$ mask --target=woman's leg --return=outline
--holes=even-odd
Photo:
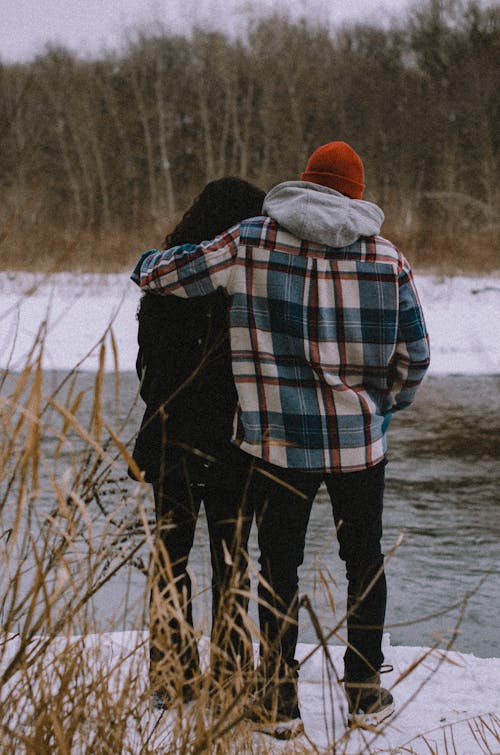
[[[188,558],[194,541],[195,529],[201,502],[199,491],[192,483],[195,470],[188,460],[182,459],[161,482],[153,485],[157,529],[154,556],[154,570],[150,604],[150,662],[152,686],[167,704],[180,695],[187,700],[193,695],[190,680],[200,672],[196,638],[193,629],[191,582],[187,569]]]
[[[206,469],[205,490],[203,497],[209,532],[212,569],[212,674],[217,681],[222,682],[237,671],[253,669],[252,640],[247,619],[250,584],[248,569],[248,543],[253,513],[246,491],[246,484],[248,476],[248,463],[239,452],[228,454],[229,463],[209,464]]]

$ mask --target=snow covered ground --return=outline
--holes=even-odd
[[[305,734],[292,742],[279,742],[263,734],[251,734],[255,752],[276,753],[335,753],[339,755],[367,755],[371,753],[426,755],[475,755],[500,753],[500,660],[477,659],[472,656],[413,647],[391,647],[387,635],[384,639],[384,653],[395,669],[384,677],[384,685],[392,690],[397,706],[395,714],[380,725],[377,731],[351,730],[345,727],[346,705],[342,690],[335,678],[342,675],[342,648],[338,646],[329,649],[334,671],[328,677],[325,657],[320,649],[311,655],[314,646],[299,644],[298,659],[308,658],[300,670],[299,694]],[[126,679],[136,678],[140,695],[147,685],[147,637],[145,633],[123,632],[88,636],[84,639],[89,674],[107,675],[109,692],[118,698]],[[151,710],[145,701],[142,715],[132,717],[127,727],[127,752],[140,755],[140,743],[149,732],[149,751],[178,752],[172,739],[178,712],[161,713]],[[248,737],[249,731],[241,726],[232,733],[230,755],[236,755],[242,750],[237,735]],[[194,716],[208,712],[195,708],[183,712],[183,727],[195,729]],[[53,644],[54,658],[66,645],[66,640]],[[202,660],[207,657],[208,641],[203,639],[200,646]],[[24,717],[28,714],[26,725],[30,727],[29,714],[27,710],[16,725],[22,733]],[[10,653],[15,652],[18,640],[11,641]]]
[[[136,313],[140,292],[126,274],[102,275],[60,273],[45,277],[23,273],[0,273],[0,368],[18,369],[22,366],[42,322],[47,321],[43,361],[44,368],[69,369],[80,363],[82,369],[93,370],[98,365],[99,343],[110,325],[118,348],[119,369],[133,371],[136,354]],[[431,340],[432,358],[430,374],[491,374],[500,372],[500,275],[493,277],[440,277],[419,275],[416,280],[426,317]],[[112,348],[107,350],[106,369],[113,369]]]
[[[405,677],[405,672],[427,653],[427,649],[391,646],[386,636],[385,659],[394,666],[394,671],[383,678],[385,685],[393,689],[398,713],[384,725],[382,734],[356,732],[342,743],[335,752],[356,753],[382,752],[399,753],[500,753],[500,659],[481,659],[453,652],[435,651]],[[125,275],[56,274],[46,277],[24,273],[0,273],[0,368],[21,369],[43,322],[44,334],[43,367],[49,369],[69,369],[78,365],[87,370],[95,370],[98,364],[99,344],[105,335],[107,369],[114,369],[109,326],[116,342],[119,370],[133,370],[136,353],[136,311],[140,293]],[[500,373],[500,280],[499,276],[487,278],[416,276],[430,334],[432,351],[431,375]],[[329,747],[344,734],[344,703],[338,684],[328,687],[324,660],[319,650],[305,664],[301,673],[300,696],[307,737],[300,744],[310,750]],[[97,640],[107,653],[126,655],[136,642],[130,633],[104,635]],[[331,654],[338,676],[342,675],[342,648],[332,646]],[[293,752],[295,745],[275,743],[273,752]],[[298,658],[311,654],[312,646],[300,645]],[[155,736],[168,738],[168,731],[159,726]],[[330,689],[333,696],[334,719],[331,714]]]

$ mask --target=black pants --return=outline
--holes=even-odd
[[[348,582],[348,644],[344,657],[346,678],[362,680],[380,668],[383,662],[381,646],[386,604],[386,585],[381,544],[385,461],[362,472],[324,475],[280,468],[231,450],[224,463],[213,465],[200,477],[199,467],[192,469],[192,459],[179,466],[175,475],[169,475],[162,490],[154,486],[161,541],[169,557],[171,572],[167,579],[158,581],[162,594],[171,600],[180,601],[183,615],[192,627],[191,584],[186,568],[194,537],[195,525],[202,499],[205,504],[210,535],[213,576],[213,611],[212,642],[230,659],[252,663],[242,648],[248,646],[248,634],[244,618],[248,594],[247,547],[253,511],[256,517],[260,555],[260,576],[258,590],[262,664],[273,674],[294,667],[298,632],[298,569],[303,562],[306,531],[313,501],[321,482],[325,481],[330,496],[341,558],[345,563]],[[172,618],[169,624],[172,637],[186,660],[198,658],[196,649]],[[193,487],[194,474],[203,481]],[[227,605],[232,606],[228,623]]]
[[[154,484],[155,505],[157,525],[157,544],[155,556],[155,577],[150,606],[150,653],[152,675],[163,666],[163,675],[169,671],[168,659],[177,659],[177,672],[180,666],[188,679],[198,671],[198,653],[193,624],[191,579],[187,570],[188,558],[193,545],[196,523],[203,500],[209,530],[212,574],[212,649],[212,673],[219,677],[252,663],[251,640],[246,620],[249,589],[247,546],[252,516],[245,495],[245,469],[239,464],[206,464],[196,456],[187,455],[171,468],[161,484]],[[176,675],[170,663],[171,677]]]
[[[362,680],[373,674],[384,663],[381,647],[387,595],[381,544],[385,461],[364,471],[345,474],[319,475],[278,468],[259,461],[253,466],[251,486],[251,506],[255,509],[260,552],[261,578],[259,586],[259,609],[260,629],[268,648],[261,647],[261,654],[270,658],[271,670],[278,663],[293,667],[298,633],[298,568],[303,563],[306,531],[314,498],[320,484],[324,479],[330,496],[340,549],[340,557],[345,562],[348,584],[347,647],[344,658],[346,677],[353,680]],[[273,476],[295,489],[296,493],[278,483]]]

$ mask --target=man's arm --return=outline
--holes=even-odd
[[[196,245],[186,244],[163,251],[151,250],[142,254],[131,276],[132,280],[144,290],[159,294],[172,294],[186,298],[207,295],[221,287],[227,290],[233,265],[237,255],[239,235],[239,224],[225,232],[213,240]]]
[[[396,348],[391,367],[391,377],[390,392],[394,403],[389,411],[393,412],[406,408],[414,399],[418,388],[429,366],[430,360],[429,340],[422,309],[413,279],[411,270],[406,260],[398,279],[399,291],[399,313],[398,336]]]

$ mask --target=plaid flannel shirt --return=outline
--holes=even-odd
[[[144,290],[187,297],[206,295],[221,287],[231,296],[229,314],[233,372],[239,400],[232,439],[243,451],[279,466],[318,472],[349,472],[365,469],[381,461],[386,453],[385,428],[388,414],[410,405],[429,364],[429,348],[425,323],[408,262],[392,244],[381,237],[362,237],[348,247],[336,248],[299,240],[267,216],[246,220],[211,241],[196,245],[187,244],[165,251],[152,250],[143,254],[131,276]]]

